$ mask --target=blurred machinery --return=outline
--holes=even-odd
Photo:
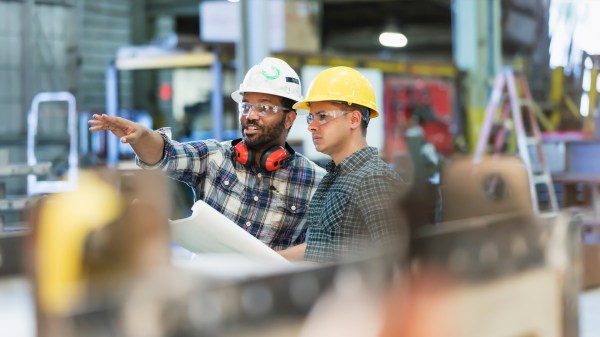
[[[523,182],[529,184],[533,209],[535,214],[546,212],[558,212],[558,206],[557,199],[548,164],[545,159],[542,143],[542,138],[535,107],[533,101],[525,75],[521,73],[515,73],[510,67],[504,67],[496,76],[487,106],[481,132],[474,155],[474,162],[479,162],[490,148],[493,154],[505,153],[513,151],[511,144],[516,144],[516,152],[523,163],[529,179]],[[538,195],[542,193],[546,196],[544,203]],[[492,137],[492,129],[494,125],[498,127]]]
[[[170,264],[165,182],[156,172],[136,171],[118,175],[104,172],[80,174],[80,183],[74,192],[54,195],[45,199],[28,213],[34,227],[26,245],[30,249],[19,252],[15,238],[0,238],[0,252],[10,251],[0,266],[0,275],[28,272],[36,290],[38,336],[310,336],[333,335],[356,336],[576,336],[578,327],[577,299],[579,294],[581,221],[577,214],[568,212],[537,219],[528,212],[498,203],[522,191],[526,186],[514,186],[514,170],[489,171],[507,182],[505,193],[487,193],[488,186],[475,179],[451,188],[472,190],[464,201],[474,209],[484,209],[496,215],[456,212],[453,220],[419,228],[414,232],[410,260],[402,261],[393,254],[332,265],[313,265],[301,264],[276,267],[237,258],[220,258],[219,268],[236,271],[242,265],[251,270],[235,277]],[[207,264],[212,256],[196,256],[195,264]],[[26,258],[25,269],[15,267],[20,258]]]
[[[385,151],[385,158],[393,164],[407,182],[411,182],[410,196],[406,198],[406,209],[419,210],[409,214],[412,227],[439,222],[439,173],[443,156],[449,156],[454,150],[453,132],[456,132],[456,121],[452,113],[455,107],[455,91],[453,81],[439,77],[411,76],[400,77],[395,75],[388,75],[384,81],[385,91],[384,95],[385,113],[384,117]]]
[[[415,239],[411,277],[392,282],[389,277],[395,259],[391,257],[333,266],[323,266],[230,282],[196,275],[178,275],[175,271],[147,274],[115,303],[87,302],[87,306],[75,311],[62,322],[69,328],[61,331],[61,336],[93,335],[98,336],[263,336],[267,335],[318,336],[341,332],[346,336],[384,335],[391,336],[509,336],[577,336],[577,296],[579,292],[577,270],[578,234],[577,222],[568,217],[540,220],[527,217],[504,215],[446,224],[442,227],[422,229]],[[438,334],[422,334],[433,326]]]
[[[455,91],[453,83],[438,78],[400,77],[389,75],[385,81],[385,142],[386,146],[385,155],[390,162],[396,154],[402,154],[408,151],[404,136],[405,131],[409,126],[412,120],[423,128],[426,140],[433,145],[438,152],[445,155],[450,155],[454,150],[453,135],[455,119],[452,113],[455,107]]]

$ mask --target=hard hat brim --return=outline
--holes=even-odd
[[[254,88],[250,90],[243,90],[239,89],[235,91],[231,94],[231,98],[238,104],[242,102],[243,97],[244,93],[248,92],[268,94],[280,97],[282,97],[290,99],[296,102],[302,100],[302,97],[298,97],[293,95],[282,95],[281,92],[277,92],[277,90],[273,90],[265,88]]]
[[[301,111],[297,111],[298,115],[307,115],[310,109],[310,103],[312,102],[316,102],[333,101],[330,99],[324,99],[322,100],[316,99],[312,100],[306,100],[300,101],[296,103],[293,105],[293,109]],[[371,119],[379,116],[379,112],[377,110],[369,108],[370,112],[369,116],[370,116]]]

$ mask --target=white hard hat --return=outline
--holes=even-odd
[[[283,60],[271,57],[266,57],[258,64],[254,66],[247,72],[243,81],[240,85],[239,89],[231,94],[232,99],[237,103],[241,103],[244,92],[252,92],[270,94],[290,99],[296,102],[302,100],[300,79],[297,73]]]

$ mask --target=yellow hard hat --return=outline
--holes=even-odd
[[[376,105],[376,100],[374,90],[370,82],[360,73],[354,69],[342,66],[327,69],[318,74],[316,78],[311,83],[309,87],[306,99],[300,101],[293,105],[293,109],[298,109],[309,110],[310,102],[329,101],[338,101],[345,102],[351,105],[355,104],[363,106],[370,110],[370,118],[376,118],[379,114]]]

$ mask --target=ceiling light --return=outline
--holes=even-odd
[[[379,40],[380,44],[386,47],[397,48],[401,48],[407,45],[408,41],[405,35],[401,33],[397,32],[391,32],[387,31],[379,34]]]
[[[236,3],[240,1],[241,0],[228,0],[229,2]]]

